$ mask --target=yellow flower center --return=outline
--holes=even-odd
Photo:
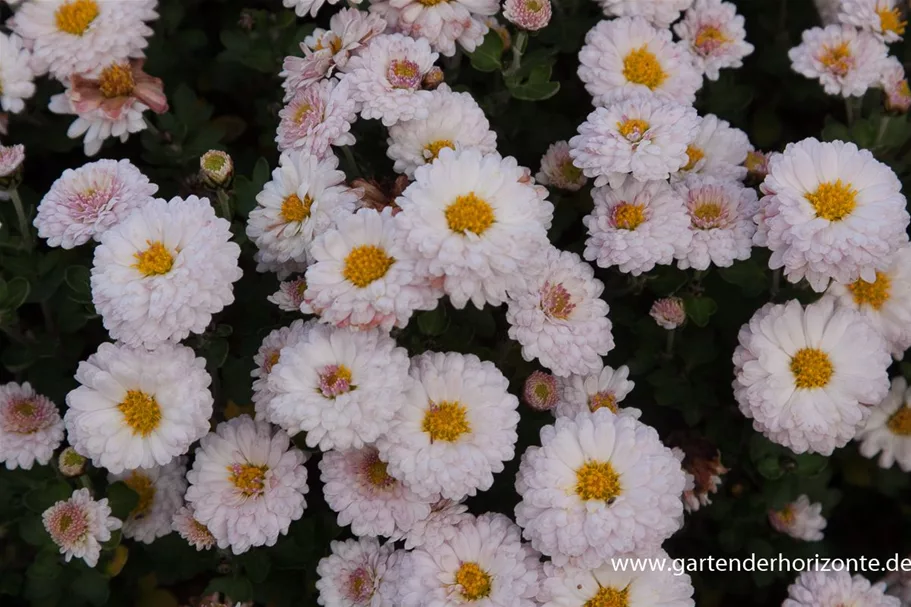
[[[146,475],[135,470],[124,482],[131,489],[138,494],[139,498],[137,504],[130,513],[130,517],[135,519],[144,517],[150,511],[156,493],[156,489],[150,478]]]
[[[108,99],[120,97],[125,97],[131,95],[135,86],[132,70],[129,64],[112,64],[104,69],[99,78],[99,88],[102,95]]]
[[[147,438],[160,424],[162,416],[160,407],[155,397],[139,390],[128,390],[124,400],[117,405],[124,417],[124,421],[132,430],[134,435],[140,435]]]
[[[55,13],[55,21],[57,29],[70,34],[79,36],[83,35],[91,23],[96,19],[99,14],[99,6],[95,0],[71,0],[59,6]]]
[[[477,563],[471,562],[463,562],[456,574],[455,579],[456,583],[461,586],[461,594],[464,599],[468,601],[474,601],[489,596],[491,589],[491,578]]]
[[[795,512],[793,507],[789,503],[785,508],[781,510],[776,513],[779,520],[782,524],[786,526],[790,526],[794,522],[795,516]]]
[[[900,36],[904,34],[905,28],[908,22],[901,20],[901,13],[898,7],[890,8],[884,6],[877,7],[876,11],[879,17],[882,32],[892,32]]]
[[[613,208],[612,215],[616,228],[626,230],[634,230],[645,221],[644,205],[624,202]]]
[[[25,417],[31,417],[35,414],[36,410],[35,404],[32,401],[26,400],[20,402],[13,407],[14,412],[19,415]]]
[[[170,251],[159,241],[147,241],[148,248],[144,251],[133,254],[136,262],[133,267],[146,277],[167,274],[172,268],[174,259]]]
[[[637,142],[641,140],[643,136],[650,126],[648,122],[640,119],[628,119],[623,122],[618,122],[617,125],[618,130],[624,138],[632,142]]]
[[[845,184],[839,179],[834,182],[822,182],[814,192],[805,194],[805,198],[809,201],[818,216],[833,222],[842,220],[854,210],[857,204],[856,196],[858,192],[853,189],[850,183]]]
[[[877,271],[875,281],[871,283],[859,279],[847,287],[851,293],[855,302],[859,306],[868,305],[875,310],[880,310],[885,303],[889,300],[891,289],[891,280],[888,275]]]
[[[463,234],[470,232],[480,236],[496,221],[493,209],[486,201],[480,198],[472,192],[459,197],[444,210],[449,229],[455,232]]]
[[[282,219],[285,223],[302,222],[310,217],[313,198],[306,194],[302,201],[296,194],[291,194],[283,200],[280,213]]]
[[[712,25],[705,25],[699,29],[693,43],[696,48],[704,53],[708,53],[716,49],[720,46],[730,41],[719,28]]]
[[[665,80],[667,76],[655,55],[645,45],[632,51],[623,59],[623,75],[630,82],[643,85],[653,90],[659,87]]]
[[[688,145],[686,150],[688,161],[680,170],[687,171],[692,170],[699,161],[703,159],[705,155],[702,149],[692,145]]]
[[[276,350],[267,357],[264,365],[264,369],[268,374],[271,370],[280,360],[281,350]]]
[[[723,207],[719,203],[713,202],[703,202],[696,206],[692,212],[694,217],[699,221],[700,225],[706,228],[716,227],[719,220],[723,213]]]
[[[576,472],[576,493],[583,501],[596,500],[611,504],[621,493],[620,477],[609,462],[600,462],[592,461],[584,464]]]
[[[302,103],[296,110],[293,117],[293,122],[298,125],[302,124],[309,114],[313,110],[313,106],[307,103]]]
[[[845,76],[850,70],[854,62],[849,43],[847,41],[839,43],[835,46],[824,46],[823,51],[819,58],[820,61],[829,71],[838,76]]]
[[[612,393],[608,391],[601,391],[588,397],[588,406],[591,412],[594,412],[603,407],[606,408],[616,414],[618,412],[618,408],[616,396]]]
[[[375,245],[361,245],[352,249],[345,259],[343,274],[344,278],[359,288],[363,288],[385,276],[396,260],[387,254],[383,248]]]
[[[267,465],[257,466],[250,464],[237,464],[226,467],[230,473],[230,481],[245,497],[258,496],[264,492],[265,484],[265,476],[268,469]]]
[[[911,436],[911,408],[906,406],[902,406],[888,419],[887,424],[888,429],[894,434],[901,436]]]
[[[368,479],[371,484],[377,487],[385,487],[395,482],[393,478],[387,473],[387,463],[382,461],[377,458],[377,459],[368,465],[367,474]]]
[[[471,429],[467,419],[467,408],[458,401],[443,401],[439,403],[431,403],[424,416],[421,429],[428,434],[432,442],[437,441],[454,442],[462,435],[468,433]]]
[[[796,387],[801,389],[822,388],[828,384],[834,371],[834,368],[828,355],[819,349],[811,348],[802,348],[795,353],[790,362],[790,369],[794,376]]]
[[[448,2],[448,0],[418,0],[419,3],[424,6],[436,6],[436,5],[444,2]]]
[[[85,458],[72,449],[65,451],[63,458],[63,464],[69,467],[73,467],[82,466],[85,461]]]
[[[221,153],[208,153],[204,155],[203,164],[204,169],[209,172],[218,173],[224,168],[227,162],[227,156]]]
[[[423,149],[431,154],[427,162],[431,162],[437,158],[441,150],[447,148],[454,148],[454,143],[450,140],[446,139],[442,139],[431,142]]]
[[[629,587],[619,590],[612,587],[600,587],[595,596],[585,602],[583,607],[629,607]]]
[[[574,165],[571,159],[566,159],[560,166],[560,170],[565,180],[570,183],[578,182],[582,176],[582,170]]]
[[[549,387],[546,383],[538,383],[533,389],[535,396],[542,401],[545,401],[549,399],[551,395],[551,391]]]

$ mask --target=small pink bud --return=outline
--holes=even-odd
[[[548,25],[552,15],[552,8],[550,0],[505,0],[503,7],[503,15],[506,19],[522,29],[530,31],[536,31],[542,29]]]
[[[658,325],[668,330],[672,330],[682,325],[686,318],[684,306],[682,299],[675,297],[669,297],[655,301],[649,313],[655,320]]]
[[[556,378],[552,375],[544,373],[540,371],[534,371],[526,380],[523,392],[523,399],[531,408],[540,411],[545,411],[553,409],[556,405],[558,399],[557,384]]]

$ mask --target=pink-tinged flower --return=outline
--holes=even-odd
[[[104,140],[110,137],[119,137],[123,143],[132,134],[143,130],[147,127],[142,115],[148,108],[157,113],[165,113],[168,108],[162,81],[143,72],[144,59],[134,59],[127,62],[113,63],[104,68],[96,78],[91,78],[75,75],[70,79],[66,92],[51,98],[49,109],[57,114],[74,114],[79,116],[66,133],[71,138],[76,138],[84,134],[84,147],[86,155],[91,156],[99,151]]]
[[[101,550],[101,544],[111,539],[111,532],[121,528],[123,522],[111,516],[111,511],[106,498],[99,501],[93,500],[87,488],[76,490],[68,500],[57,502],[42,514],[43,525],[68,562],[74,557],[83,559],[89,567],[94,567],[97,563]]]
[[[284,281],[280,283],[278,291],[272,295],[267,297],[268,301],[278,306],[281,310],[291,312],[302,312],[305,314],[311,314],[315,312],[305,300],[304,295],[307,289],[307,284],[304,275],[301,275],[296,278],[288,281]]]
[[[20,167],[25,159],[25,149],[23,145],[17,144],[18,145],[6,146],[0,145],[0,179],[4,179],[12,176]]]
[[[57,407],[47,397],[37,394],[28,382],[22,384],[8,383],[0,386],[0,463],[5,463],[7,469],[15,469],[19,467],[28,470],[36,463],[43,466],[50,461],[54,451],[63,440],[64,428]]]
[[[332,74],[335,69],[344,69],[350,56],[366,45],[368,41],[385,30],[386,22],[382,17],[352,8],[345,8],[331,17],[328,31],[318,27],[300,45],[305,57],[287,56],[283,63],[283,71],[279,74],[284,80],[282,85],[285,90],[285,101],[289,101],[297,92]]]
[[[675,329],[683,324],[686,318],[683,300],[678,297],[669,297],[655,301],[650,311],[650,315],[660,327],[669,330]]]
[[[552,409],[556,406],[558,399],[558,391],[557,380],[555,376],[539,371],[534,371],[525,381],[523,392],[523,401],[533,409],[540,411],[547,411]]]
[[[536,31],[542,29],[547,26],[550,21],[552,14],[552,8],[550,0],[506,0],[503,4],[503,17],[520,28],[530,31]]]
[[[172,519],[172,529],[177,532],[180,536],[199,551],[211,549],[215,545],[216,541],[214,537],[207,527],[196,520],[193,509],[184,505],[174,515]]]
[[[277,133],[276,140],[280,151],[293,150],[300,150],[322,159],[328,155],[330,145],[338,146],[355,144],[355,137],[348,131],[356,118],[356,103],[350,94],[347,82],[330,79],[320,81],[296,93],[289,103],[279,112],[280,122]]]
[[[885,63],[881,76],[880,83],[886,96],[885,103],[886,109],[893,112],[906,113],[911,107],[911,93],[905,71],[901,62],[893,56],[890,56]]]

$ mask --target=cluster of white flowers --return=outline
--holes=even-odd
[[[789,55],[793,70],[806,77],[819,80],[827,94],[848,97],[861,97],[871,87],[881,88],[885,95],[887,109],[906,113],[911,105],[911,93],[902,63],[896,57],[889,55],[888,44],[902,39],[906,26],[898,0],[828,0],[819,8],[825,26],[811,28],[803,32],[801,44],[791,49]]]
[[[85,154],[89,156],[97,154],[106,139],[113,137],[125,142],[130,135],[148,127],[142,114],[148,109],[160,114],[168,110],[162,81],[143,72],[144,54],[152,30],[148,23],[158,18],[157,0],[44,0],[39,2],[24,2],[15,9],[14,15],[8,22],[13,34],[0,33],[0,106],[4,111],[19,112],[35,91],[34,78],[46,74],[59,81],[66,89],[50,99],[49,108],[52,112],[77,116],[67,132],[71,138],[83,137]]]

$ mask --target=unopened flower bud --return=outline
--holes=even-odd
[[[750,181],[757,183],[762,182],[765,178],[768,172],[768,167],[769,155],[759,151],[749,151],[743,165],[748,169],[748,177]]]
[[[69,477],[73,477],[81,475],[85,470],[87,459],[78,453],[71,447],[66,447],[60,454],[58,458],[58,468],[63,475]]]
[[[200,156],[200,177],[203,183],[209,187],[215,189],[229,187],[232,180],[234,172],[233,162],[230,156],[225,152],[217,150],[211,150]]]
[[[21,183],[22,175],[23,163],[25,159],[25,149],[23,145],[19,145],[7,146],[0,145],[0,192],[7,191],[14,189]]]
[[[441,68],[434,66],[424,75],[422,82],[422,87],[428,90],[432,90],[438,87],[444,80],[444,74]]]
[[[534,371],[526,380],[523,392],[523,401],[533,409],[540,411],[547,411],[552,409],[556,406],[558,398],[557,380],[554,376],[540,371]]]
[[[677,297],[670,297],[658,300],[653,305],[649,314],[654,318],[657,324],[663,328],[669,330],[675,329],[683,324],[686,318],[683,300]]]
[[[506,19],[520,28],[530,31],[536,31],[542,29],[548,25],[552,15],[552,8],[550,0],[505,0],[503,7],[503,15]]]

